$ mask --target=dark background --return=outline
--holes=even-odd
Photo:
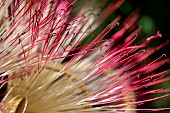
[[[152,42],[155,42],[150,44],[153,44],[158,43],[158,44],[168,40],[170,39],[170,5],[168,0],[127,0],[124,5],[123,4],[124,9],[129,7],[129,11],[132,11],[136,9],[136,8],[140,8],[140,13],[139,23],[142,27],[142,29],[141,33],[142,37],[147,37],[154,34],[159,30],[161,33],[163,37],[162,38]],[[141,108],[145,108],[145,106],[154,107],[168,107],[170,108],[170,96],[169,98],[158,100],[160,101],[153,101],[153,102],[142,105]],[[153,59],[157,56],[164,53],[168,56],[166,57],[170,57],[170,44],[166,46],[160,51],[151,56]],[[170,82],[168,82],[158,85],[158,87],[162,87],[169,88],[170,86]],[[170,113],[170,110],[168,111],[159,111],[156,113]],[[162,68],[166,69],[170,69],[169,63]],[[165,76],[170,76],[170,74],[169,74]],[[126,14],[126,9],[125,12]]]

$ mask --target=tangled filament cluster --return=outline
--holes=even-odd
[[[0,113],[75,113],[101,113],[133,113],[137,111],[150,111],[169,110],[169,108],[143,108],[143,109],[136,107],[142,104],[169,96],[170,89],[159,88],[152,90],[146,88],[169,80],[170,78],[163,76],[170,72],[167,70],[154,73],[155,70],[162,66],[167,62],[169,62],[170,58],[166,58],[166,55],[164,54],[152,61],[148,62],[144,62],[150,55],[164,47],[169,42],[166,42],[154,48],[147,48],[149,42],[153,39],[162,37],[159,31],[153,36],[147,38],[144,42],[137,45],[134,45],[137,35],[140,30],[135,23],[138,18],[137,12],[133,12],[123,23],[120,23],[120,29],[112,33],[115,27],[118,26],[121,16],[115,17],[100,33],[96,29],[101,27],[100,25],[115,11],[123,4],[124,0],[116,0],[106,5],[105,1],[98,2],[97,0],[89,0],[85,1],[79,6],[75,5],[81,0],[0,0],[0,85],[1,91],[0,95],[2,99],[0,103]],[[146,95],[151,95],[156,93],[160,93],[164,95],[151,98],[146,98]],[[93,6],[93,4],[97,4],[97,6]],[[102,4],[105,8],[101,8]],[[113,35],[108,35],[110,32]],[[141,99],[138,97],[145,97]]]

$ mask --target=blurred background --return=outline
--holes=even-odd
[[[158,30],[160,31],[163,37],[160,39],[154,40],[149,44],[152,46],[159,44],[166,41],[170,39],[170,28],[169,30],[170,24],[170,8],[169,1],[167,0],[126,0],[126,2],[120,7],[120,11],[125,15],[127,15],[134,10],[136,10],[138,7],[140,10],[139,15],[140,15],[138,24],[142,27],[142,29],[139,37],[144,38],[151,36],[149,35],[154,35]],[[168,98],[163,99],[156,101],[154,101],[138,107],[140,108],[145,108],[145,106],[153,107],[169,107],[170,109],[170,97]],[[170,57],[170,44],[166,46],[162,49],[163,50],[156,52],[153,56],[152,54],[151,59],[155,59],[156,58],[160,55],[165,53],[168,56],[166,57]],[[162,87],[166,88],[170,88],[170,83],[169,81],[165,83],[164,83],[154,86],[154,88]],[[170,69],[170,65],[169,64],[164,64],[166,65],[158,70]],[[170,113],[170,111],[159,111],[156,113]],[[170,74],[169,74],[165,76],[170,76]]]
[[[106,21],[97,28],[96,32],[101,32],[105,27],[107,25],[112,21],[112,19],[120,15],[123,19],[119,21],[121,25],[126,18],[134,11],[138,11],[139,17],[138,21],[135,23],[140,26],[141,26],[141,30],[138,35],[137,40],[142,40],[142,43],[146,38],[156,34],[158,30],[162,34],[162,38],[153,39],[150,43],[149,41],[149,47],[155,47],[169,40],[170,41],[170,14],[170,8],[169,1],[167,0],[125,0],[125,1],[116,11],[112,13],[110,17],[106,19]],[[137,107],[142,109],[145,108],[161,108],[165,107],[170,108],[170,97],[150,102]],[[153,61],[165,53],[167,58],[170,58],[170,44],[169,44],[164,47],[161,50],[157,51],[149,57],[149,61]],[[170,90],[170,81],[168,81],[163,83],[156,85],[143,90],[157,89],[162,88],[169,88]],[[166,70],[170,70],[170,63],[166,63],[165,65],[158,69],[153,73],[155,73]],[[97,0],[100,2],[105,2],[107,7],[111,2],[117,1],[115,0]],[[161,96],[161,94],[157,94],[153,95],[147,95],[144,99],[153,98],[153,96]],[[164,111],[158,111],[155,113],[170,113],[170,110],[166,110]],[[108,33],[108,37],[110,37],[115,32],[114,30],[110,33]],[[164,76],[170,76],[170,74],[168,74]],[[137,111],[139,112],[137,113],[143,113],[141,112]]]

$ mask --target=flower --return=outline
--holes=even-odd
[[[166,42],[154,48],[146,48],[151,40],[162,36],[158,30],[156,35],[149,37],[144,42],[137,45],[133,45],[140,29],[135,27],[135,23],[138,17],[137,12],[133,12],[124,22],[118,31],[110,36],[108,35],[118,24],[121,17],[119,16],[109,23],[99,34],[96,29],[111,15],[113,11],[117,9],[123,2],[123,0],[113,2],[108,5],[104,5],[103,8],[90,5],[95,3],[101,5],[96,1],[84,1],[79,7],[75,4],[81,1],[71,0],[2,0],[0,6],[0,61],[0,76],[1,78],[0,83],[1,89],[5,89],[1,94],[2,99],[0,112],[7,113],[54,113],[58,112],[75,113],[84,113],[88,112],[95,113],[106,112],[119,113],[141,111],[155,111],[168,109],[170,108],[149,108],[139,109],[135,106],[169,96],[170,94],[165,94],[152,98],[138,99],[138,98],[149,94],[169,92],[169,89],[158,89],[141,91],[141,89],[161,83],[169,80],[170,78],[163,76],[169,72],[169,70],[165,70],[160,72],[154,73],[155,70],[170,60],[163,55],[150,62],[144,62],[149,56],[167,44]],[[107,4],[106,1],[102,1],[102,4]],[[119,43],[121,39],[123,42]]]

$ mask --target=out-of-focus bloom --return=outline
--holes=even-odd
[[[120,29],[111,36],[107,34],[113,32],[113,28],[118,25],[118,23],[121,18],[119,16],[115,18],[99,33],[96,29],[100,28],[102,23],[123,3],[123,0],[114,1],[107,5],[102,0],[102,4],[96,0],[76,1],[78,0],[0,0],[0,80],[0,84],[1,90],[5,88],[5,91],[1,91],[1,95],[2,99],[0,105],[0,112],[5,113],[85,113],[98,113],[102,112],[115,113],[126,113],[138,111],[154,111],[168,109],[170,108],[145,108],[143,109],[135,107],[137,106],[152,101],[169,96],[169,89],[159,88],[161,89],[139,91],[141,89],[155,85],[169,80],[170,78],[163,76],[169,72],[169,70],[153,73],[158,68],[168,62],[170,58],[166,58],[164,54],[150,62],[144,62],[151,54],[160,49],[168,43],[166,42],[154,48],[145,49],[150,41],[153,39],[161,37],[159,32],[155,35],[148,38],[144,42],[137,45],[133,45],[134,42],[140,29],[133,26],[138,17],[135,11],[120,25]],[[151,98],[146,98],[144,95],[167,92],[165,94]],[[77,2],[82,2],[80,6],[76,6]],[[103,8],[97,6],[103,4]],[[138,98],[143,96],[142,100]]]

